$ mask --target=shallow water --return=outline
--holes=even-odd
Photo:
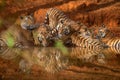
[[[40,47],[41,48],[35,47],[27,48],[23,49],[19,48],[11,48],[3,47],[1,48],[0,49],[0,77],[1,79],[5,79],[16,80],[16,79],[21,80],[120,80],[120,51],[119,49],[109,48],[107,49],[93,50],[85,48],[78,48],[80,47],[74,48],[67,48],[67,51],[63,51],[60,49],[53,47],[44,48]]]

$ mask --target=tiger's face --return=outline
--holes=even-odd
[[[28,30],[32,30],[36,29],[39,25],[40,24],[35,24],[35,21],[33,15],[32,14],[30,15],[20,16],[21,24],[20,24],[23,29]]]
[[[41,45],[45,47],[50,45],[52,36],[50,30],[47,30],[49,29],[45,26],[47,25],[41,25],[37,31],[37,37],[40,44]]]
[[[85,37],[92,37],[92,31],[85,26],[82,26],[79,31],[79,35]]]
[[[96,35],[102,38],[105,38],[106,35],[109,31],[107,27],[103,26],[99,28],[98,31],[98,35]]]
[[[58,37],[61,38],[67,36],[71,33],[71,26],[68,24],[66,24],[62,22],[61,22],[57,25],[56,29],[57,27],[58,33]]]

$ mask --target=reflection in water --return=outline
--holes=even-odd
[[[18,56],[20,49],[16,48],[12,49],[12,48],[5,47],[1,47],[0,54],[0,56],[4,59],[9,59],[10,60],[16,58]]]
[[[46,48],[48,49],[44,48],[40,48],[42,49],[37,50],[39,49],[36,50],[34,50],[38,52],[35,52],[34,57],[34,58],[38,59],[36,60],[38,65],[39,65],[49,72],[52,72],[53,73],[61,70],[66,68],[68,64],[68,58],[62,54],[62,53],[59,49],[55,48]]]
[[[19,63],[19,68],[24,72],[25,72],[29,73],[32,66],[33,65],[26,60],[25,59],[21,59]]]
[[[83,61],[88,62],[92,62],[97,61],[99,63],[105,63],[105,56],[102,52],[102,49],[96,49],[98,50],[93,49],[92,51],[92,49],[82,48],[76,47],[78,48],[72,48],[71,51],[71,56],[74,57],[75,57]]]
[[[60,52],[60,49],[56,48],[50,48],[52,47],[44,48],[35,48],[37,47],[31,48],[22,49],[18,48],[9,48],[3,47],[5,48],[1,48],[0,53],[0,57],[4,58],[5,59],[15,59],[19,56],[20,57],[19,64],[19,68],[24,72],[29,72],[34,64],[35,65],[36,65],[42,69],[48,72],[54,73],[64,69],[67,69],[70,65],[81,64],[83,63],[83,64],[87,62],[93,63],[94,65],[94,61],[96,64],[96,62],[100,64],[106,64],[106,60],[108,60],[105,58],[109,57],[106,55],[119,54],[119,51],[114,49],[114,50],[110,48],[103,50],[99,49],[101,50],[92,50],[85,48],[78,48],[80,47],[75,48],[71,48],[67,49],[69,50],[67,55],[63,54],[61,50]],[[76,59],[80,59],[78,61],[74,60]],[[82,63],[81,62],[82,60]]]
[[[112,47],[110,48],[104,49],[104,53],[108,54],[109,55],[113,55],[111,56],[118,54],[120,54],[120,49],[114,47],[113,49]]]

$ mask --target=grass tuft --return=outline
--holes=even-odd
[[[8,32],[7,37],[7,41],[6,39],[8,47],[13,47],[15,43],[14,37],[10,34]]]
[[[68,49],[66,48],[61,40],[59,40],[55,42],[55,47],[56,47],[62,51],[62,53],[66,55],[67,53],[68,55]]]

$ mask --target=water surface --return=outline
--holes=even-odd
[[[80,47],[72,48],[67,48],[67,51],[63,51],[60,49],[53,47],[49,47],[45,48],[41,47],[32,47],[23,49],[19,48],[13,48],[3,47],[1,48],[0,49],[0,78],[2,79],[6,79],[17,80],[15,79],[22,80],[27,80],[25,79],[32,80],[120,80],[120,50],[118,49],[111,48],[99,50],[92,50],[85,48],[78,48]]]

